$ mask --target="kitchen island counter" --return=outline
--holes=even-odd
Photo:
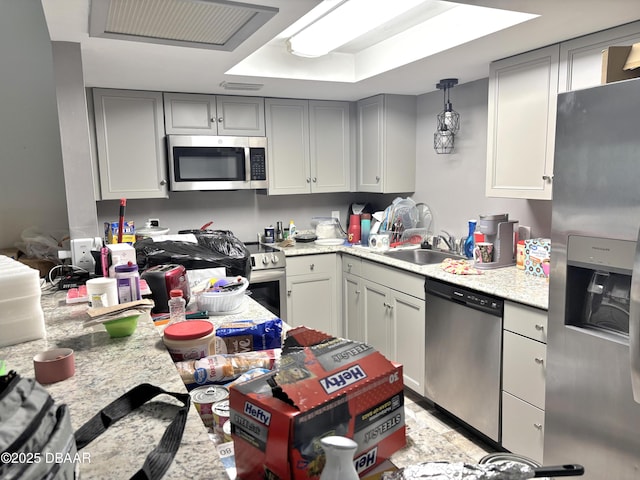
[[[320,246],[313,243],[304,243],[298,242],[294,246],[286,247],[278,247],[288,256],[292,256],[329,253],[341,253],[363,258],[411,272],[453,283],[457,285],[500,297],[504,299],[546,310],[548,309],[548,284],[547,279],[527,274],[514,266],[482,271],[480,275],[459,275],[446,272],[441,268],[440,264],[424,265],[419,265],[409,262],[395,259],[365,247],[344,245],[336,246]]]
[[[167,391],[187,393],[186,388],[162,341],[161,328],[154,325],[148,313],[140,317],[136,331],[129,337],[111,338],[101,325],[83,329],[82,323],[87,307],[87,303],[67,305],[63,291],[48,294],[43,293],[41,302],[45,316],[46,338],[6,347],[0,348],[0,359],[5,359],[8,370],[14,370],[24,377],[34,377],[32,357],[39,352],[54,348],[70,348],[74,350],[76,373],[72,378],[45,386],[57,404],[68,404],[72,425],[75,431],[102,408],[130,389],[142,383],[150,383]],[[180,404],[169,395],[161,395],[112,425],[108,430],[81,451],[83,461],[80,465],[81,477],[93,479],[129,478],[142,466],[146,456],[157,444]],[[181,446],[164,478],[171,479],[199,478],[206,479],[223,479],[228,477],[214,445],[193,404],[189,411]],[[239,314],[212,317],[213,321],[243,318],[268,319],[275,316],[251,299],[245,296],[246,308]]]

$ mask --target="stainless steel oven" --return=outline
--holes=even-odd
[[[251,255],[251,260],[252,268],[248,290],[251,292],[251,297],[256,301],[285,322],[287,321],[286,282],[286,258],[284,253],[279,250],[263,244],[253,243],[245,243]]]

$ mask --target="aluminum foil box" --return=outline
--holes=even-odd
[[[331,336],[305,327],[299,327],[288,332],[277,370],[230,388],[230,417],[238,478],[302,479],[319,478],[324,462],[324,454],[319,440],[326,435],[341,435],[351,438],[359,444],[353,460],[360,475],[366,474],[389,458],[392,454],[406,445],[402,366],[389,361],[379,352],[367,344]]]

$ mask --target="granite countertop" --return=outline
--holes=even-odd
[[[0,358],[6,361],[8,370],[14,370],[24,377],[34,377],[33,358],[36,353],[53,348],[72,348],[75,353],[75,375],[69,379],[45,386],[58,404],[66,403],[69,407],[73,429],[79,428],[103,407],[140,383],[150,383],[171,392],[188,392],[161,339],[161,329],[154,325],[148,314],[141,316],[133,336],[112,339],[101,325],[83,329],[81,324],[87,308],[87,303],[66,305],[64,292],[58,291],[52,294],[42,294],[41,302],[45,316],[46,338],[0,348]],[[141,467],[147,454],[156,445],[173,416],[179,403],[169,396],[163,394],[114,424],[103,434],[81,451],[85,460],[80,465],[81,477],[94,479],[129,478]],[[164,478],[171,479],[197,478],[210,479],[227,478],[227,474],[206,428],[193,405],[190,409],[181,447]],[[241,313],[210,318],[212,322],[236,319],[271,319],[273,315],[252,299],[245,297],[246,307]]]
[[[372,250],[366,247],[342,245],[338,246],[319,246],[314,243],[304,243],[298,242],[294,246],[286,247],[278,247],[288,256],[292,256],[329,253],[341,253],[367,259],[429,277],[442,280],[519,303],[546,310],[548,309],[548,283],[547,279],[527,274],[514,266],[482,271],[481,275],[457,275],[446,272],[437,264],[423,266],[392,258]]]

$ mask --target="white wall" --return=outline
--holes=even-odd
[[[468,219],[477,219],[480,214],[508,213],[511,220],[519,220],[521,225],[532,226],[532,234],[537,237],[549,237],[551,225],[551,201],[492,198],[485,197],[485,182],[488,104],[488,78],[455,86],[449,93],[454,108],[461,115],[461,129],[455,140],[455,148],[453,154],[436,154],[433,148],[433,136],[436,126],[436,116],[443,108],[443,95],[440,91],[422,95],[418,97],[416,193],[411,197],[418,202],[423,202],[430,206],[434,216],[434,233],[444,229],[457,237],[468,234]]]
[[[13,246],[25,228],[34,226],[45,232],[68,230],[68,224],[54,81],[51,45],[40,1],[36,0],[0,1],[0,59],[2,63],[0,80],[0,248]]]

